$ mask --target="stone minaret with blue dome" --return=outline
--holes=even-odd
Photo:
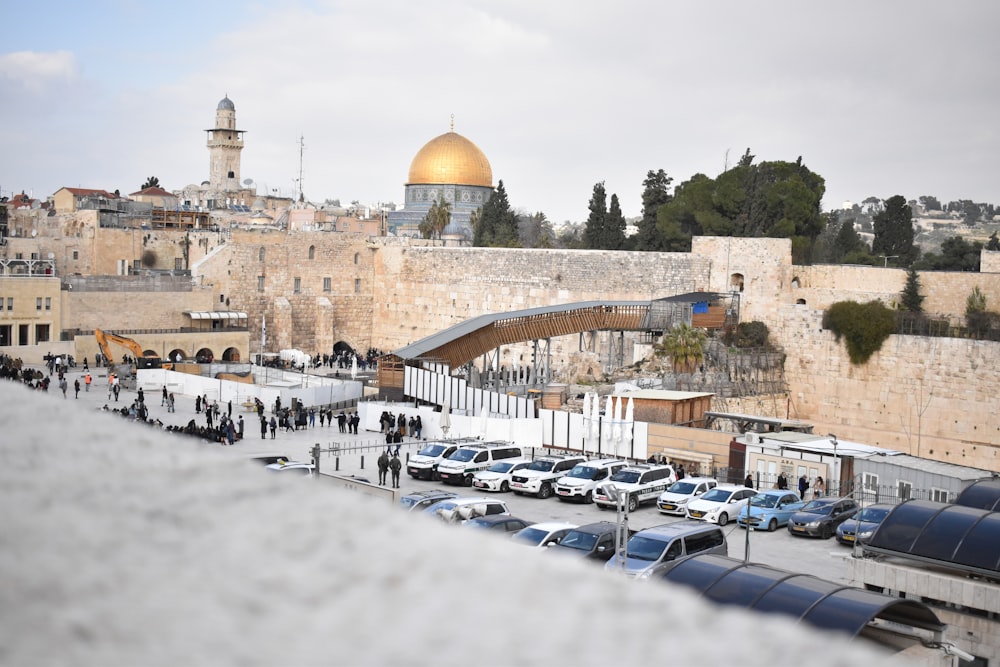
[[[219,102],[217,107],[215,127],[207,130],[207,144],[210,154],[210,168],[209,187],[214,192],[237,192],[243,188],[240,179],[240,162],[241,152],[244,146],[242,135],[244,131],[236,128],[235,111],[235,104],[226,96]]]

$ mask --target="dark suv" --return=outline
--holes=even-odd
[[[551,544],[546,548],[565,554],[575,554],[581,557],[605,562],[615,555],[615,531],[619,528],[617,523],[605,521],[601,521],[577,527],[569,531],[558,544]],[[629,530],[628,538],[636,532]]]

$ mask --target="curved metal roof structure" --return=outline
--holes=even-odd
[[[1000,575],[1000,513],[971,507],[918,500],[910,500],[897,506],[887,516],[867,544],[863,547],[865,551],[905,557],[994,578]]]
[[[964,489],[955,501],[954,504],[993,511],[1000,511],[1000,477],[986,480],[977,481]]]
[[[845,632],[854,638],[875,619],[935,632],[943,631],[944,625],[927,605],[914,600],[894,598],[883,594],[833,583],[809,575],[793,573],[768,566],[716,555],[701,555],[684,560],[662,576],[665,581],[685,585],[698,591],[708,599],[721,604],[741,606],[752,610],[796,617],[820,629]]]

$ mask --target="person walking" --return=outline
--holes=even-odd
[[[805,495],[808,488],[808,481],[804,473],[798,480],[798,487],[800,499],[805,500]]]
[[[397,453],[395,453],[389,463],[389,467],[391,471],[392,488],[399,488],[401,462]]]
[[[74,382],[75,396],[76,400],[77,399],[79,398],[80,386],[80,382],[78,377]]]
[[[267,434],[268,425],[266,417],[260,414],[260,423],[261,439],[265,439]]]
[[[748,488],[754,488],[754,482],[752,474],[748,473],[744,481],[744,486]]]
[[[787,490],[788,486],[787,480],[785,476],[784,472],[780,472],[777,481],[777,489],[782,490]]]
[[[384,450],[379,457],[377,463],[379,478],[379,485],[384,486],[386,482],[386,478],[389,467],[389,456]]]
[[[175,397],[174,393],[170,393],[168,398],[167,409],[168,413],[175,413]]]
[[[822,476],[817,476],[816,480],[814,484],[814,498],[819,498],[824,496],[825,490],[825,484]]]
[[[238,425],[237,429],[238,439],[242,440],[244,436],[244,420],[241,414],[238,419]]]
[[[59,379],[58,385],[62,393],[65,400],[67,396],[68,383],[64,376]]]
[[[276,435],[277,427],[277,421],[273,415],[270,420],[270,427],[271,439],[275,439]]]
[[[161,408],[167,405],[169,397],[168,392],[166,385],[163,385],[162,389],[161,400]]]
[[[84,379],[85,387],[85,392],[89,392],[89,388],[92,382],[92,378],[91,373],[87,372]]]

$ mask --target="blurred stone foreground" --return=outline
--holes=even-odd
[[[237,462],[221,448],[212,448],[61,399],[0,382],[3,428],[0,468],[4,513],[0,561],[0,665],[548,665],[766,665],[807,662],[810,666],[884,664],[886,658],[866,645],[849,643],[779,619],[707,605],[684,589],[619,580],[586,563],[530,551],[491,536],[471,534],[357,495],[263,472],[256,464]]]

